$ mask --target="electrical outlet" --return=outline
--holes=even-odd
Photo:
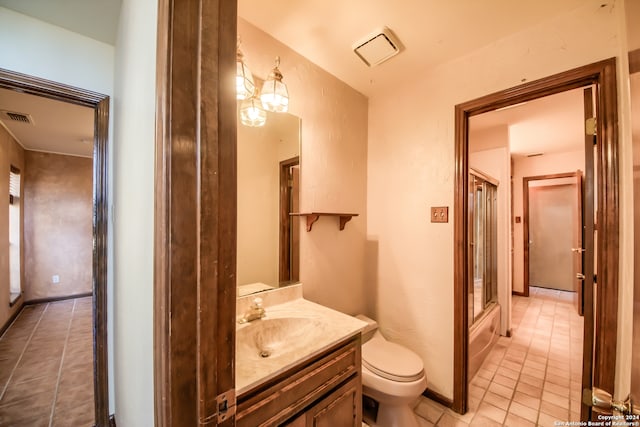
[[[448,221],[448,207],[432,207],[431,210],[431,222],[434,223],[447,223]]]
[[[60,278],[59,275],[53,275],[52,278],[52,282],[53,284],[57,284],[60,282]]]

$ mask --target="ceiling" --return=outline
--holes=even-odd
[[[498,128],[508,129],[510,153],[515,156],[523,156],[536,153],[542,153],[546,154],[576,151],[584,149],[584,131],[583,88],[572,90],[545,97],[504,109],[489,112],[470,118],[470,143],[473,143],[473,138],[478,132],[487,131]],[[478,148],[487,149],[492,147],[487,146]]]
[[[242,17],[367,96],[373,96],[376,92],[404,78],[408,72],[419,73],[460,56],[545,20],[584,5],[584,0],[547,0],[525,1],[501,0],[464,0],[446,1],[424,0],[404,0],[397,2],[374,0],[238,0],[238,15]],[[581,126],[582,117],[581,101],[574,105],[569,94],[536,101],[520,107],[486,114],[474,120],[474,126],[490,127],[509,122],[512,132],[543,146],[535,150],[548,152],[568,144],[566,137],[562,143],[559,136],[566,135],[566,125],[575,121],[572,117],[581,117],[575,126]],[[110,44],[115,43],[121,0],[0,0],[2,6]],[[61,118],[51,121],[51,130],[36,129],[45,126],[49,117],[56,117],[67,109],[55,106],[50,114],[40,112],[48,100],[31,100],[34,104],[28,105],[3,93],[1,108],[31,113],[36,121],[34,129],[25,130],[23,125],[6,123],[26,148],[40,146],[42,140],[53,141],[60,123],[68,123],[70,132],[66,139],[73,141],[92,135],[83,119]],[[352,51],[352,45],[383,26],[388,26],[402,43],[401,53],[376,67],[368,68]],[[91,150],[75,141],[70,150],[77,155],[87,155]],[[517,153],[531,152],[532,148],[514,143],[513,150]],[[38,131],[48,136],[43,140],[35,136]],[[595,8],[605,3],[591,0]],[[83,107],[69,106],[70,110]]]
[[[0,7],[4,7],[49,23],[103,42],[108,44],[115,45],[120,8],[122,0],[0,0]]]
[[[584,5],[584,0],[537,0],[533,1],[495,0],[405,0],[399,1],[363,0],[238,0],[238,15],[245,19],[367,96],[372,96],[380,89],[395,84],[405,78],[408,72],[418,73],[471,52],[481,47],[550,18]],[[390,28],[404,46],[403,52],[377,67],[369,68],[352,52],[352,45],[383,26]]]
[[[5,89],[0,89],[0,122],[26,150],[31,150],[86,157],[93,157],[94,109],[43,97]],[[33,124],[18,122],[9,119],[1,111],[8,111],[27,114],[33,118]]]

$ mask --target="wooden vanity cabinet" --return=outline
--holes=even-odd
[[[245,393],[238,397],[236,420],[236,427],[277,426],[300,427],[304,426],[323,427],[360,427],[362,415],[361,376],[361,343],[359,334],[336,345],[314,358],[290,369],[272,380]]]

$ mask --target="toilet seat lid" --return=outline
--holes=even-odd
[[[365,367],[377,375],[390,380],[400,382],[409,382],[419,380],[424,374],[424,366],[422,361],[415,353],[400,345],[387,341],[381,337],[375,336],[362,346],[362,362]]]

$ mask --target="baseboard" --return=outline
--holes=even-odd
[[[522,291],[518,291],[512,290],[512,295],[514,295],[526,297],[527,295]]]
[[[508,337],[508,338],[512,337],[512,333],[511,329],[507,329],[506,333],[506,337]]]
[[[448,408],[452,408],[453,404],[453,400],[449,399],[438,393],[428,388],[421,394],[424,396]]]
[[[53,297],[34,299],[24,302],[25,305],[30,305],[37,304],[54,302],[72,299],[87,297],[94,295],[92,292],[87,292],[85,293],[75,294],[73,295]]]
[[[12,324],[24,308],[24,306],[27,304],[23,303],[19,308],[15,310],[13,314],[10,316],[2,327],[0,327],[0,337],[4,336],[3,335],[6,331]]]

